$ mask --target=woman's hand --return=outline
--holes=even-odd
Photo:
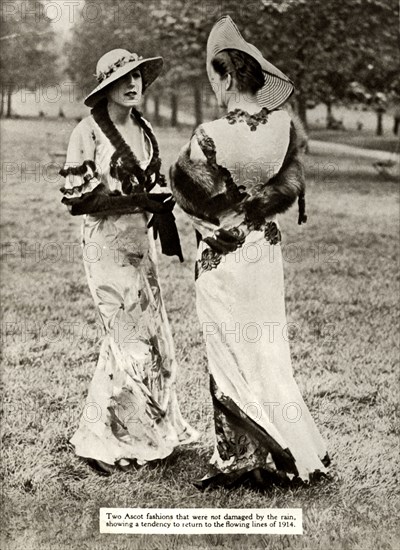
[[[138,198],[138,195],[132,195],[132,201],[134,204],[138,204],[138,200],[142,208],[148,212],[160,214],[165,213],[172,212],[175,205],[175,201],[173,199],[172,194],[168,193],[144,193]]]

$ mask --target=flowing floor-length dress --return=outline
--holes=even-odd
[[[202,480],[203,485],[215,482],[230,483],[249,471],[257,469],[307,481],[317,472],[325,474],[329,461],[325,444],[301,395],[293,376],[286,321],[282,256],[280,244],[281,235],[272,204],[277,203],[275,211],[283,211],[292,199],[286,200],[292,190],[290,177],[273,191],[272,178],[279,174],[292,143],[290,116],[283,110],[269,112],[264,109],[254,115],[238,110],[229,112],[224,118],[199,126],[190,143],[182,151],[172,171],[172,190],[177,201],[190,217],[195,227],[204,239],[220,228],[240,230],[245,238],[243,245],[235,251],[224,255],[212,249],[202,239],[199,243],[196,265],[196,288],[197,310],[206,345],[215,428],[215,448],[208,473]]]
[[[147,215],[139,210],[138,213],[100,217],[93,215],[83,215],[82,234],[83,258],[88,284],[103,325],[105,333],[96,370],[92,379],[78,429],[71,439],[78,455],[114,464],[121,459],[132,459],[141,464],[168,456],[177,445],[188,443],[198,436],[182,417],[176,397],[176,378],[177,368],[172,337],[159,285],[155,245],[153,238],[147,227]],[[66,204],[71,199],[95,192],[98,185],[105,185],[108,190],[121,192],[121,182],[110,175],[110,163],[115,149],[91,115],[79,123],[71,135],[64,172],[67,176],[63,190]],[[143,170],[148,166],[155,152],[147,133],[143,131],[143,143],[147,158],[140,163]]]

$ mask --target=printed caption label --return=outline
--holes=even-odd
[[[262,508],[258,509],[200,508],[177,509],[123,508],[100,508],[100,533],[125,534],[202,534],[206,533],[223,534],[303,534],[302,519],[302,509],[270,509]]]

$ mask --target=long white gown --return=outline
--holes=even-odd
[[[223,193],[230,175],[236,187],[255,199],[263,193],[270,178],[280,170],[289,146],[290,118],[286,111],[268,112],[264,109],[256,116],[237,110],[218,120],[204,124],[196,130],[190,144],[183,149],[176,165],[185,170],[174,174],[173,191],[178,202],[189,215],[195,227],[204,239],[220,228],[229,229],[240,227],[246,236],[244,244],[235,251],[225,255],[213,251],[202,239],[199,243],[196,266],[196,288],[197,310],[206,345],[215,423],[215,447],[208,474],[201,480],[205,484],[218,480],[229,483],[245,473],[257,468],[271,472],[278,472],[307,481],[317,472],[326,473],[329,460],[326,447],[294,380],[288,339],[284,297],[284,285],[280,230],[275,215],[253,224],[249,219],[245,221],[237,208],[225,209],[217,223],[211,221],[205,204],[203,213],[188,200],[197,185],[210,186],[208,175],[223,172],[228,179],[222,180],[216,177],[213,195]],[[202,166],[208,176],[201,181]],[[183,172],[188,178],[183,182]]]
[[[158,279],[156,250],[152,234],[147,228],[148,218],[142,210],[137,213],[99,217],[84,214],[82,222],[82,239],[83,257],[88,285],[103,326],[105,335],[100,351],[98,363],[88,393],[78,428],[71,440],[79,456],[98,460],[114,466],[121,459],[133,460],[140,464],[167,457],[176,446],[191,442],[199,435],[182,417],[176,395],[177,365],[172,337]],[[93,193],[102,184],[110,191],[122,192],[121,182],[110,175],[110,163],[115,149],[91,115],[81,121],[71,135],[65,169],[68,173],[62,190],[66,201]],[[142,170],[148,166],[154,152],[147,134],[143,131],[143,145],[147,156],[141,163]]]

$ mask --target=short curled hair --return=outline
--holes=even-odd
[[[237,85],[238,91],[243,92],[249,92],[254,94],[262,88],[265,82],[265,77],[260,65],[253,57],[246,53],[236,49],[227,49],[220,52],[212,59],[211,63],[215,71],[222,77],[230,73],[235,80]]]

